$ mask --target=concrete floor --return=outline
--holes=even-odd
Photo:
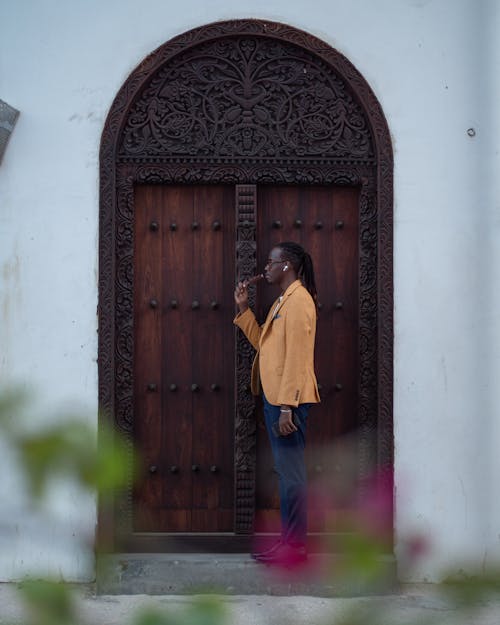
[[[298,625],[303,623],[309,625],[500,625],[500,601],[489,601],[474,610],[465,612],[452,605],[443,597],[438,587],[431,585],[402,586],[400,593],[382,597],[328,598],[304,596],[237,595],[225,596],[220,598],[227,616],[217,621],[217,625]],[[180,617],[176,624],[190,625],[196,622],[185,612],[199,596],[161,595],[154,596],[138,595],[94,595],[93,587],[81,585],[75,588],[75,599],[78,607],[79,621],[67,625],[132,625],[137,615],[147,608],[157,609]],[[24,624],[23,613],[15,584],[0,584],[0,625]],[[207,625],[215,622],[207,620]],[[37,623],[36,619],[29,623]]]

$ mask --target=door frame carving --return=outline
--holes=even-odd
[[[345,57],[320,39],[288,25],[260,20],[233,20],[199,27],[170,40],[148,56],[131,74],[119,91],[112,105],[103,130],[100,153],[99,280],[99,353],[98,357],[100,424],[113,427],[124,435],[130,449],[129,484],[112,505],[101,503],[99,507],[98,539],[106,549],[170,550],[159,538],[132,536],[133,350],[133,254],[134,184],[200,183],[233,184],[236,190],[236,269],[255,267],[255,184],[274,183],[360,186],[359,221],[359,255],[360,271],[359,294],[359,355],[360,359],[359,416],[360,429],[359,472],[362,477],[376,467],[384,480],[392,480],[393,454],[393,157],[389,130],[381,106],[365,79]],[[243,40],[276,44],[297,52],[306,66],[339,80],[352,107],[359,111],[369,146],[364,150],[345,148],[303,155],[284,139],[276,136],[276,152],[265,157],[257,153],[243,154],[245,148],[235,144],[233,154],[227,143],[219,153],[185,154],[154,146],[156,153],[129,142],[131,115],[135,115],[140,98],[162,72],[203,46]],[[250,534],[253,530],[253,503],[255,475],[254,432],[249,423],[254,401],[247,391],[244,376],[241,372],[236,376],[237,394],[235,414],[235,534]],[[237,370],[247,366],[248,356],[241,340],[237,345]],[[191,542],[192,550],[211,544],[198,535]],[[244,541],[235,536],[234,551],[244,547]],[[278,131],[265,127],[268,136]]]

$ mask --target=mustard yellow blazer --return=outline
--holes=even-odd
[[[276,405],[286,405],[297,406],[303,403],[316,403],[320,401],[314,369],[314,350],[316,326],[316,309],[313,299],[300,280],[296,280],[286,289],[281,300],[277,299],[271,307],[269,313],[263,326],[259,326],[253,312],[249,309],[235,317],[234,322],[244,333],[251,344],[257,351],[252,367],[251,388],[253,394],[258,395],[260,391],[260,384],[269,403]]]

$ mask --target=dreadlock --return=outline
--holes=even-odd
[[[315,281],[313,263],[310,254],[306,252],[302,246],[294,242],[281,242],[274,246],[282,250],[283,259],[291,263],[293,268],[314,300],[317,305],[317,293]]]

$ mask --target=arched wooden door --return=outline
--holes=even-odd
[[[248,535],[275,531],[277,499],[273,484],[273,469],[259,416],[259,404],[248,392],[252,350],[240,332],[232,328],[234,282],[261,268],[271,246],[279,240],[298,240],[311,251],[316,265],[321,307],[318,326],[317,367],[324,402],[311,412],[308,459],[311,478],[328,484],[328,473],[335,470],[335,444],[343,433],[357,431],[356,464],[359,476],[392,465],[392,158],[388,131],[380,108],[368,85],[344,57],[315,38],[284,25],[250,20],[215,24],[192,31],[164,45],[133,73],[115,100],[106,125],[101,149],[100,400],[108,418],[142,454],[136,485],[131,465],[129,486],[110,509],[100,509],[101,536],[116,549],[159,550],[183,549],[248,549]],[[311,502],[311,532],[335,531],[335,513]],[[251,301],[261,319],[275,294],[260,284]]]

